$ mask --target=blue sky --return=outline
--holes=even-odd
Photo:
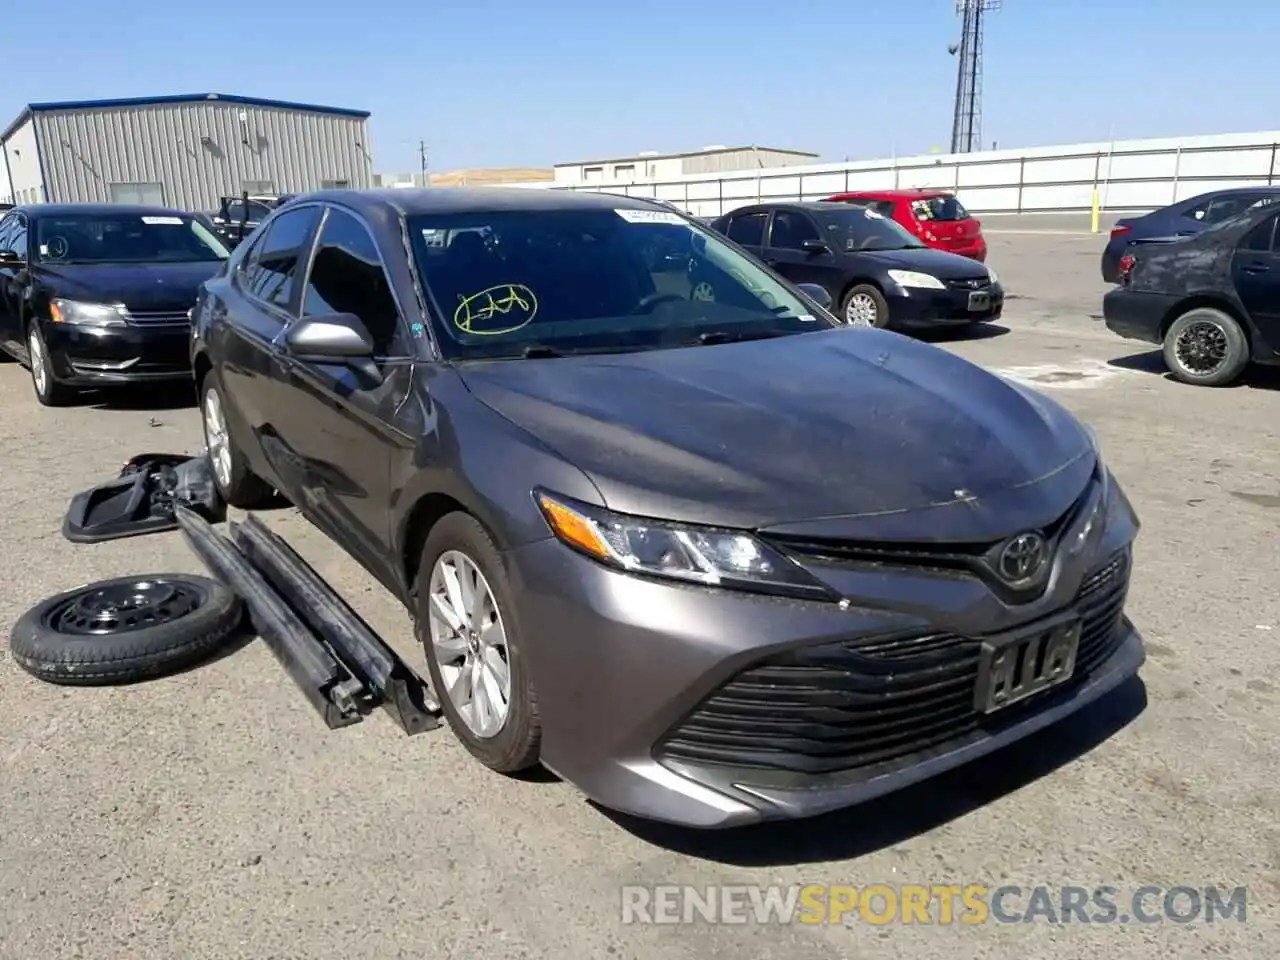
[[[416,170],[418,139],[427,140],[432,171],[469,166],[531,166],[628,154],[641,150],[680,151],[716,144],[756,144],[812,150],[829,160],[921,153],[948,145],[956,62],[945,50],[960,28],[952,0],[649,0],[645,3],[571,0],[381,0],[360,4],[315,0],[218,0],[214,3],[64,0],[54,4],[20,4],[4,19],[6,35],[41,39],[8,50],[30,60],[0,75],[0,124],[5,125],[27,102],[213,91],[370,109],[376,170]],[[1262,130],[1280,126],[1280,89],[1273,81],[1280,6],[1272,0],[1202,3],[1189,0],[1009,0],[988,19],[983,140],[1010,147],[1121,138]]]

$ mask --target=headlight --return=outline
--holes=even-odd
[[[999,276],[995,270],[988,266],[987,268],[989,276],[989,280],[991,284],[997,284],[999,281]]]
[[[625,571],[706,585],[829,599],[833,598],[829,590],[795,563],[747,533],[696,527],[619,514],[538,491],[534,496],[550,528],[562,543],[603,563]]]
[[[128,309],[122,304],[112,304],[90,303],[58,298],[51,301],[50,310],[52,322],[79,326],[100,327],[124,325]]]
[[[906,288],[943,290],[946,286],[937,278],[928,274],[915,271],[891,269],[886,272],[891,280],[900,286]]]

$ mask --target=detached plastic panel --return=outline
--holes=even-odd
[[[174,508],[180,505],[192,510],[212,524],[225,518],[226,507],[217,493],[207,456],[149,453],[136,456],[125,463],[118,475],[74,496],[64,517],[63,536],[72,543],[93,543],[178,529]]]

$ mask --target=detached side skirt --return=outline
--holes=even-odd
[[[425,684],[298,554],[252,515],[242,524],[229,523],[230,539],[193,511],[179,506],[174,515],[190,547],[215,576],[242,596],[256,630],[331,730],[358,722],[375,706],[383,706],[408,735],[424,732],[440,725],[440,708]]]

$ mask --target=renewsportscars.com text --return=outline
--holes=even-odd
[[[967,884],[876,884],[862,887],[846,885],[762,886],[631,886],[622,888],[622,923],[627,924],[849,924],[853,923],[938,925],[1023,924],[1126,924],[1244,922],[1247,916],[1247,888],[1206,886],[1144,886],[1128,889],[1109,886],[1035,886]]]

